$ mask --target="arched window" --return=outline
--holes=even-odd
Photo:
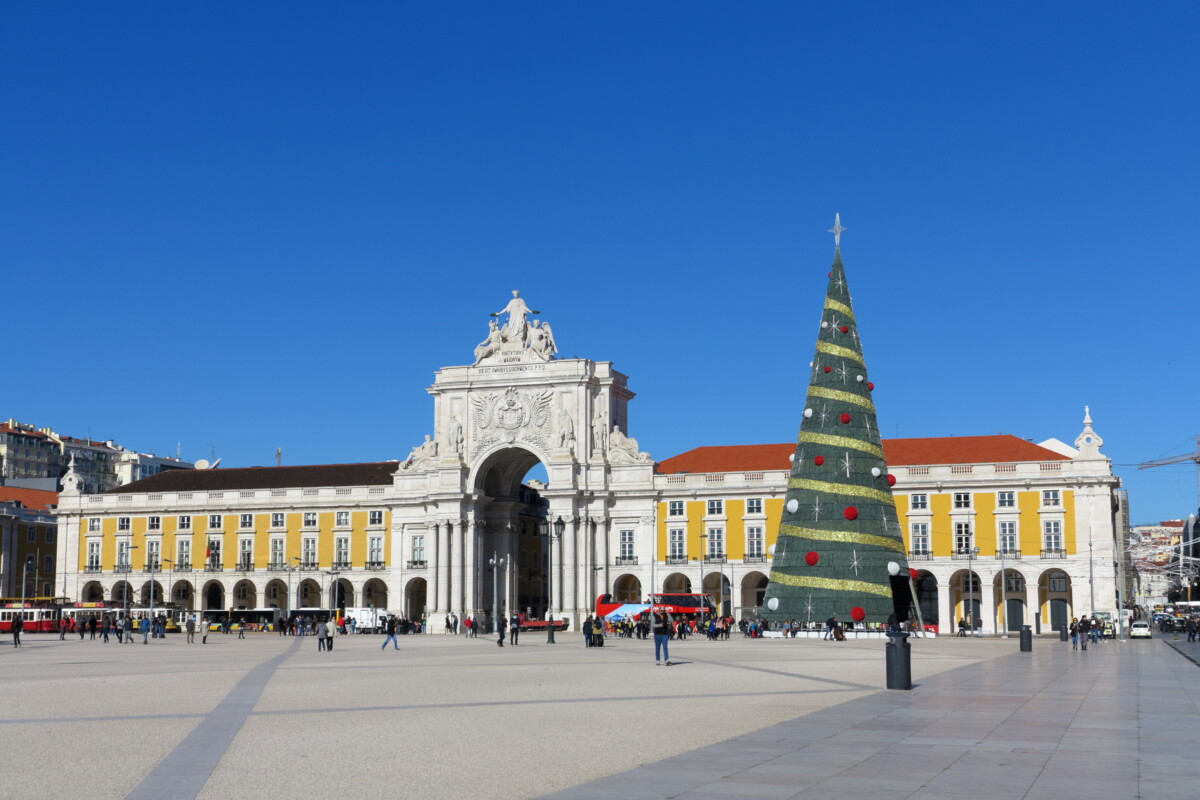
[[[1052,592],[1067,592],[1067,576],[1065,573],[1056,571],[1049,574],[1048,579],[1048,590]]]
[[[1020,574],[1014,573],[1008,573],[1006,576],[1006,591],[1018,593],[1025,591],[1025,583],[1023,578]]]

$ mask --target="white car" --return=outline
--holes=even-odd
[[[1130,638],[1152,638],[1152,631],[1148,622],[1139,620],[1132,623],[1130,627]]]

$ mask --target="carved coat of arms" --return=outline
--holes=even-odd
[[[551,434],[551,416],[550,411],[553,395],[549,389],[538,392],[522,392],[510,386],[503,394],[493,393],[472,398],[474,435],[472,437],[472,448],[474,456],[500,442],[514,443],[520,440],[545,450]]]

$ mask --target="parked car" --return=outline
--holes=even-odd
[[[1139,620],[1132,623],[1130,627],[1130,638],[1152,638],[1152,630],[1150,624],[1143,620]]]

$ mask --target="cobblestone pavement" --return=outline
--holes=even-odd
[[[0,717],[9,763],[46,764],[46,769],[8,770],[0,784],[0,797],[79,796],[102,798],[259,798],[266,794],[311,797],[378,792],[420,798],[630,797],[875,796],[881,789],[898,796],[951,797],[969,784],[971,797],[1073,797],[1096,784],[1110,797],[1159,796],[1191,777],[1181,743],[1195,742],[1194,666],[1160,641],[1108,643],[1083,655],[1051,640],[1037,640],[1033,655],[1015,653],[1017,640],[939,639],[913,642],[914,692],[884,691],[883,643],[871,640],[845,642],[695,639],[671,644],[675,667],[655,667],[651,642],[612,640],[603,648],[585,649],[578,637],[560,634],[557,646],[527,635],[516,648],[464,637],[400,637],[401,651],[381,651],[382,636],[339,637],[332,653],[317,653],[315,641],[255,633],[245,640],[211,634],[207,645],[187,645],[179,635],[145,645],[26,635],[24,648],[0,647],[0,676],[6,697]]]

